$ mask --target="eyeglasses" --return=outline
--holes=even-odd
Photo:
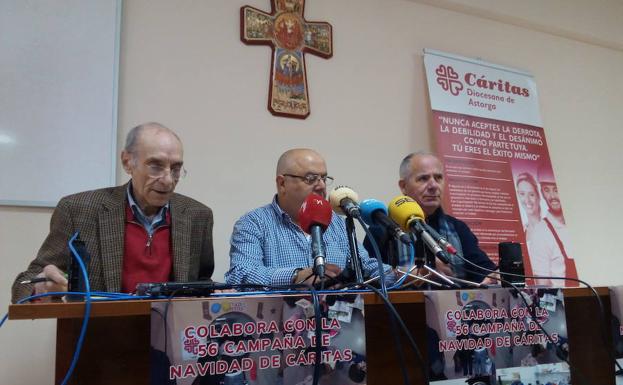
[[[185,177],[187,174],[187,170],[182,166],[174,166],[173,168],[165,167],[160,165],[154,164],[146,164],[147,172],[150,177],[158,179],[165,177],[169,172],[173,180],[178,180]]]
[[[307,174],[304,176],[295,175],[291,174],[283,174],[283,176],[291,177],[300,179],[308,185],[314,186],[319,180],[322,180],[326,186],[328,186],[332,184],[334,179],[333,177],[325,175],[313,174]]]

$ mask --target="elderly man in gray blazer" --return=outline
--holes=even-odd
[[[124,169],[132,178],[126,185],[78,193],[61,199],[52,216],[49,234],[28,269],[17,276],[12,289],[12,302],[32,294],[67,290],[66,272],[71,258],[67,243],[73,234],[78,231],[91,258],[87,267],[92,291],[135,292],[137,282],[148,282],[209,280],[214,269],[212,234],[213,216],[210,208],[197,201],[174,192],[177,183],[185,174],[182,143],[174,132],[161,124],[152,122],[137,126],[129,132],[121,158]],[[45,278],[47,281],[31,284],[20,284],[34,278]]]

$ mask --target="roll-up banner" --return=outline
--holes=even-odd
[[[565,221],[539,109],[537,88],[533,77],[527,72],[482,61],[433,50],[425,50],[424,60],[430,97],[437,152],[443,162],[446,179],[444,209],[450,214],[466,222],[479,239],[481,248],[497,263],[498,243],[510,241],[521,242],[525,273],[529,275],[577,278],[572,241]],[[549,286],[577,286],[576,282],[543,278],[531,283]]]

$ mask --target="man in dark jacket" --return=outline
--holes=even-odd
[[[464,222],[445,213],[441,206],[445,184],[443,165],[435,155],[420,152],[407,155],[401,163],[399,171],[400,178],[398,184],[400,189],[403,194],[412,198],[420,205],[426,216],[426,222],[449,241],[465,259],[486,269],[495,270],[496,266],[480,248],[478,244],[478,239]],[[487,273],[467,263],[461,258],[457,256],[450,256],[450,264],[444,263],[437,258],[435,262],[437,270],[449,276],[487,284],[498,283],[494,280],[486,277]],[[374,234],[384,259],[391,253],[393,245],[388,235],[376,228]],[[364,246],[370,246],[369,240],[365,239]],[[475,272],[465,271],[470,270]]]

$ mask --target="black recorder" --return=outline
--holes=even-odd
[[[80,292],[82,293],[86,291],[86,283],[80,267],[80,265],[74,256],[72,251],[70,249],[68,279],[68,292]],[[88,268],[90,260],[90,256],[87,251],[85,243],[78,237],[72,243],[72,245],[83,262],[84,265],[87,270],[87,278],[88,276]],[[80,295],[69,295],[66,300],[73,301],[80,301],[84,299],[84,296]]]
[[[512,287],[508,282],[509,282],[516,286],[521,287],[525,286],[524,268],[522,252],[520,243],[512,242],[501,242],[499,245],[499,269],[503,280],[502,285],[504,287]]]

